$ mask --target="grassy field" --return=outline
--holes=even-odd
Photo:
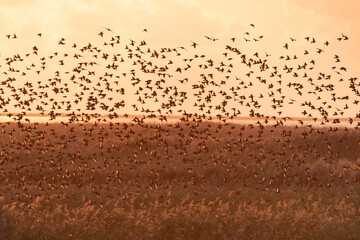
[[[176,124],[156,124],[144,126],[129,123],[109,124],[30,124],[0,123],[0,239],[360,239],[360,135],[357,129],[268,126],[248,126],[225,124],[187,122]]]

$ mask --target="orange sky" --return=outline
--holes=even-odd
[[[148,28],[151,32],[151,38],[160,43],[172,44],[195,38],[204,34],[214,35],[218,37],[235,36],[240,32],[248,29],[249,23],[254,23],[262,34],[268,36],[272,34],[276,36],[272,41],[278,41],[289,36],[298,37],[305,35],[312,35],[327,39],[336,38],[342,32],[348,34],[352,40],[344,50],[344,54],[351,56],[355,62],[360,51],[360,45],[355,43],[360,41],[360,18],[357,12],[360,7],[360,2],[355,0],[346,0],[342,1],[332,0],[277,0],[269,1],[263,0],[247,1],[235,0],[231,1],[187,0],[175,0],[171,1],[159,0],[105,0],[101,1],[87,0],[70,0],[58,1],[36,0],[0,0],[0,6],[1,32],[5,34],[15,32],[24,37],[40,31],[56,39],[60,36],[70,36],[74,39],[82,39],[88,41],[95,37],[93,33],[105,26],[111,28],[117,33],[131,37],[141,36],[139,34],[144,27]],[[5,43],[5,39],[1,39],[1,43]]]
[[[307,46],[304,38],[308,36],[315,37],[320,43],[328,40],[330,44],[328,54],[336,54],[340,56],[342,65],[347,67],[346,78],[360,76],[360,18],[357,12],[360,8],[360,1],[352,0],[267,0],[242,1],[176,0],[171,1],[159,0],[104,0],[100,1],[92,0],[66,0],[60,1],[38,0],[0,0],[0,31],[3,35],[0,39],[0,50],[1,58],[10,54],[25,52],[36,45],[51,52],[57,48],[56,44],[61,37],[67,38],[69,43],[78,42],[96,42],[99,38],[98,33],[106,27],[110,28],[125,39],[146,40],[153,48],[166,46],[170,47],[185,46],[191,48],[191,41],[199,42],[200,46],[199,52],[214,54],[222,52],[231,37],[235,37],[242,40],[245,31],[251,31],[252,37],[264,36],[263,41],[259,45],[250,44],[246,46],[242,44],[238,46],[247,49],[243,51],[267,53],[277,57],[286,53],[283,47],[285,42],[290,42],[290,37],[298,39],[293,48],[294,53],[298,54]],[[204,35],[220,38],[219,44],[213,44],[205,39]],[[351,40],[338,42],[336,39],[342,34],[347,35]],[[9,41],[4,35],[17,33],[18,37],[13,41]],[[318,61],[325,67],[332,66],[327,63],[328,59],[320,57]],[[339,88],[340,94],[348,94],[349,89]],[[354,115],[359,110],[352,108],[349,115]],[[39,32],[43,33],[41,40],[35,36]],[[248,27],[250,23],[255,24],[255,28]],[[144,28],[148,29],[148,33],[141,32]],[[297,112],[289,110],[290,115]],[[273,64],[280,63],[275,59]]]

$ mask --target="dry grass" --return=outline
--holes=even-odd
[[[27,124],[19,127],[14,124],[2,124],[0,143],[0,181],[5,184],[0,185],[0,235],[5,239],[360,239],[359,183],[360,179],[360,142],[358,129],[333,131],[304,127],[296,129],[292,127],[245,127],[238,125],[219,125],[212,123],[198,124],[191,122],[177,125],[150,125],[146,128],[135,125],[84,125],[74,124],[66,126],[58,124],[42,125]]]

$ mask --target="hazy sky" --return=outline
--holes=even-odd
[[[0,32],[4,35],[0,39],[0,53],[2,57],[10,52],[16,53],[24,51],[36,44],[44,48],[51,48],[62,36],[72,42],[92,42],[99,38],[98,33],[107,27],[126,39],[140,39],[145,38],[153,47],[170,46],[190,46],[192,41],[199,42],[202,48],[210,45],[203,36],[206,35],[218,38],[222,41],[228,40],[232,37],[243,38],[245,32],[251,30],[254,37],[264,35],[264,42],[260,45],[254,47],[254,51],[262,51],[279,56],[282,52],[284,43],[290,41],[289,37],[296,38],[301,46],[306,36],[313,36],[321,42],[329,41],[332,52],[341,56],[342,64],[347,67],[347,75],[356,77],[360,76],[360,18],[358,12],[360,8],[360,0],[258,0],[249,1],[241,0],[218,1],[206,0],[100,0],[0,0]],[[224,45],[220,44],[203,51],[215,52],[223,50]],[[9,42],[5,35],[14,33],[18,35],[18,40]],[[347,35],[351,40],[339,43],[336,39],[341,37],[341,33]],[[40,31],[44,35],[40,41],[36,36]],[[249,24],[255,24],[255,29],[249,28]],[[145,27],[149,33],[141,32]]]
[[[218,37],[227,36],[233,36],[242,31],[247,29],[249,23],[255,24],[259,32],[267,36],[274,35],[273,41],[279,41],[283,37],[301,37],[305,35],[312,35],[326,39],[332,39],[337,37],[342,33],[349,35],[353,42],[344,47],[352,60],[360,62],[356,56],[360,53],[360,44],[354,44],[360,41],[360,18],[357,11],[360,7],[360,2],[355,0],[346,0],[342,1],[334,0],[265,0],[243,1],[239,0],[227,1],[195,0],[174,0],[170,1],[160,0],[104,0],[100,1],[90,0],[65,0],[59,1],[37,0],[0,0],[0,19],[2,23],[0,27],[1,32],[5,34],[15,32],[23,36],[39,32],[56,37],[61,36],[71,36],[75,39],[83,39],[88,41],[97,36],[93,33],[106,26],[121,34],[133,37],[139,34],[143,28],[148,28],[151,33],[151,37],[160,42],[171,44],[195,38],[204,34],[212,34]],[[1,39],[2,43],[6,39]]]

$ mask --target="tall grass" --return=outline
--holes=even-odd
[[[266,127],[262,128],[228,124],[200,123],[188,123],[139,126],[119,124],[71,124],[67,126],[59,124],[41,125],[28,124],[19,127],[12,123],[1,125],[0,152],[0,207],[1,211],[0,234],[5,239],[360,239],[359,183],[360,179],[360,141],[358,129],[332,130],[321,128]]]

